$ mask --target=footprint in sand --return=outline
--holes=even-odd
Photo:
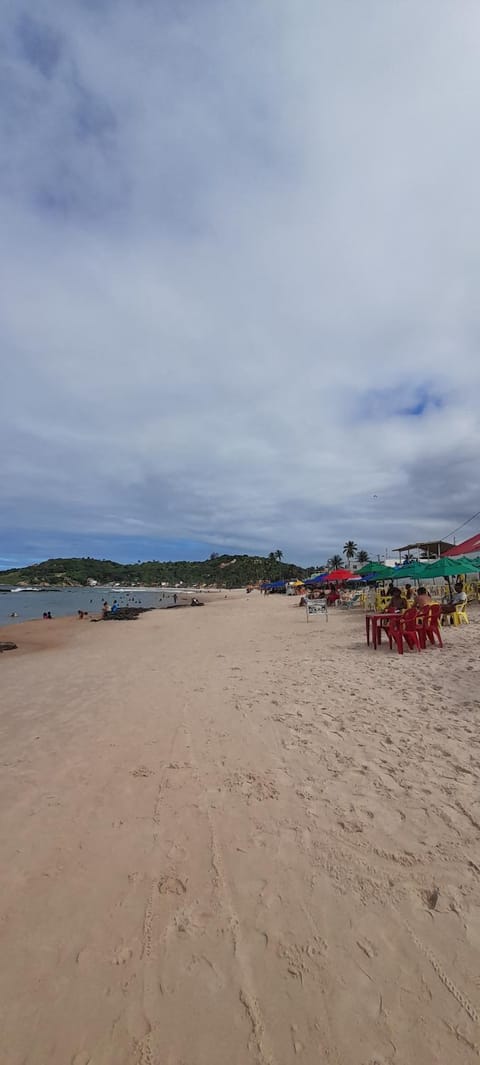
[[[183,881],[179,878],[173,875],[165,875],[159,879],[157,886],[159,894],[167,894],[182,895],[186,893],[187,889],[187,883]]]
[[[176,913],[173,920],[176,929],[179,935],[183,937],[197,937],[204,934],[206,929],[207,923],[212,919],[213,915],[210,911],[200,911],[195,906],[183,908]]]
[[[199,982],[203,988],[207,988],[209,992],[213,994],[218,992],[224,988],[225,984],[225,979],[219,970],[210,960],[206,955],[198,956],[194,955],[186,968],[187,972],[191,973],[199,978]]]
[[[132,950],[126,947],[118,947],[114,954],[112,958],[112,964],[118,966],[126,964],[130,960],[132,956]]]
[[[185,861],[188,857],[188,853],[186,848],[182,846],[175,842],[172,842],[167,853],[167,856],[169,860],[174,866],[181,861]]]
[[[432,888],[421,891],[421,896],[423,900],[431,911],[436,908],[440,894],[439,888],[434,885]]]
[[[279,795],[279,790],[270,778],[265,774],[263,778],[256,774],[249,772],[234,772],[225,780],[228,791],[239,791],[247,800],[254,799],[258,801],[263,801],[267,799],[278,799]]]

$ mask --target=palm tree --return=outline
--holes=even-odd
[[[280,563],[283,557],[283,553],[282,551],[277,549],[274,554],[275,554],[276,560]]]
[[[352,540],[347,540],[343,547],[343,551],[346,558],[349,563],[356,555],[358,549],[356,543]]]
[[[336,554],[330,558],[327,562],[327,566],[328,570],[335,570],[341,567],[343,561],[341,555]]]
[[[362,565],[366,564],[369,560],[369,555],[367,551],[365,550],[360,550],[357,554],[357,561]]]

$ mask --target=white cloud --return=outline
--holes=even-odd
[[[442,535],[478,509],[480,429],[478,411],[480,317],[477,294],[479,152],[476,134],[480,73],[477,50],[480,14],[475,4],[367,4],[212,3],[37,3],[34,16],[16,0],[7,6],[0,215],[3,231],[1,350],[2,354],[1,485],[5,529],[92,533],[191,539],[257,549],[280,545],[292,557],[321,558],[351,536],[372,550],[423,535]],[[422,416],[401,413],[427,397]]]

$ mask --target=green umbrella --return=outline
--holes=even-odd
[[[424,563],[419,561],[414,561],[391,571],[391,574],[394,580],[406,578],[418,580],[425,577],[425,570],[431,568]]]
[[[452,558],[452,561],[456,562],[459,567],[458,572],[462,574],[467,573],[478,572],[479,568],[479,558],[471,559],[466,556],[462,556],[458,558]]]
[[[454,557],[444,556],[435,562],[424,566],[424,573],[421,575],[426,578],[455,576],[460,574],[476,572],[477,568],[475,564],[465,557],[461,556]]]
[[[423,578],[430,579],[438,577],[442,577],[446,578],[449,588],[450,598],[452,599],[451,577],[466,573],[476,572],[476,567],[470,560],[462,556],[455,557],[443,556],[435,562],[424,566]]]
[[[392,577],[395,571],[392,567],[388,567],[381,563],[368,562],[357,571],[362,576],[374,576],[383,579],[386,577]]]

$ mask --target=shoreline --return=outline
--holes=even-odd
[[[2,658],[23,656],[32,652],[52,650],[65,645],[74,635],[74,625],[80,620],[74,615],[64,617],[54,618],[48,620],[40,618],[22,621],[0,626],[0,642],[13,642],[17,644],[16,650],[4,652],[0,655],[0,664]],[[93,618],[89,620],[97,620]]]
[[[199,598],[206,604],[215,601],[222,593],[211,588],[206,594],[193,590],[185,589],[176,591],[167,589],[139,591],[135,597],[128,590],[112,592],[102,589],[89,589],[82,587],[63,589],[58,588],[51,593],[40,591],[19,593],[15,595],[6,592],[6,598],[0,597],[0,628],[16,626],[28,621],[43,620],[43,611],[51,611],[54,619],[76,616],[79,609],[91,617],[101,614],[103,602],[106,598],[111,604],[117,598],[120,607],[141,607],[145,609],[163,609],[190,602],[191,598]]]
[[[81,619],[75,614],[56,617],[49,619],[38,618],[22,620],[11,618],[9,622],[0,625],[0,642],[17,642],[17,649],[3,653],[0,657],[18,657],[33,652],[52,650],[67,643],[74,638],[77,628],[85,628],[89,622],[99,623],[104,621],[101,612],[95,612]],[[171,613],[181,611],[190,606],[190,602],[181,602],[181,596],[189,593],[180,593],[179,602],[160,607],[149,607],[142,610],[136,622],[140,622],[143,616],[153,613]],[[110,619],[109,626],[131,625],[129,620],[119,619],[117,623]],[[233,597],[224,595],[222,600]],[[136,623],[132,619],[131,626]]]

